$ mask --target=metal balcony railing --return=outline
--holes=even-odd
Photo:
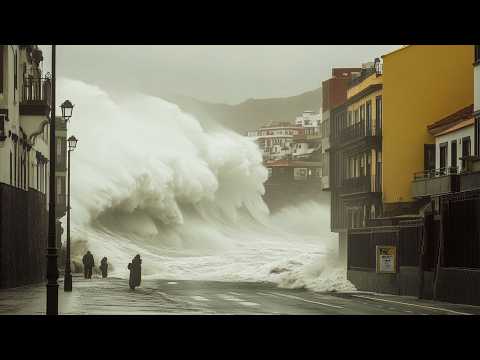
[[[332,141],[337,144],[340,144],[360,139],[369,136],[374,136],[381,137],[381,128],[372,128],[372,121],[368,127],[366,122],[367,121],[363,120],[340,130],[339,136],[333,138]]]
[[[444,168],[433,169],[414,173],[414,181],[429,179],[442,176],[456,175],[461,173],[461,169],[458,167],[442,167]]]
[[[340,191],[341,194],[352,194],[359,193],[376,192],[377,185],[376,176],[374,175],[370,175],[368,176],[363,176],[346,179],[342,180],[342,185]]]
[[[23,78],[22,99],[22,103],[31,103],[36,104],[40,103],[49,104],[51,97],[51,79],[48,77],[38,78],[28,77]]]
[[[352,87],[359,84],[360,83],[368,77],[372,75],[372,74],[381,75],[383,74],[383,64],[381,63],[376,63],[374,67],[366,68],[367,69],[362,69],[360,76],[352,78],[349,82],[348,87]]]

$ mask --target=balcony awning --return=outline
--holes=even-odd
[[[462,121],[458,123],[456,123],[449,127],[439,133],[435,134],[436,137],[450,133],[461,129],[469,126],[473,126],[475,121],[476,120],[472,117],[470,118]]]
[[[473,104],[465,107],[439,120],[434,123],[427,126],[428,131],[434,136],[438,136],[438,134],[463,121],[468,119],[473,118]]]

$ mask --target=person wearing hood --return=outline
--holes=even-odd
[[[92,275],[92,270],[94,266],[94,260],[93,256],[90,251],[87,251],[87,252],[83,257],[82,261],[84,266],[84,275],[86,279],[91,279]]]
[[[102,273],[102,278],[106,278],[108,274],[108,266],[107,257],[104,257],[101,261],[100,269]]]
[[[133,259],[131,263],[128,264],[128,269],[130,270],[129,285],[133,291],[136,287],[140,286],[141,280],[141,265],[142,261],[139,254],[137,254]]]

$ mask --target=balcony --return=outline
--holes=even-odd
[[[43,78],[39,78],[25,77],[23,80],[22,95],[20,103],[20,115],[29,116],[47,116],[50,108],[51,92],[51,79],[47,77]]]
[[[365,120],[359,122],[349,126],[340,130],[340,132],[338,136],[332,138],[332,143],[337,146],[343,146],[363,140],[364,141],[379,144],[381,137],[381,129],[379,128],[374,129],[370,126],[367,127]]]
[[[360,76],[352,78],[349,82],[348,84],[349,88],[353,87],[359,84],[364,80],[375,73],[378,76],[383,74],[383,64],[381,63],[376,63],[374,67],[366,68],[367,69],[362,69]]]
[[[414,174],[414,178],[412,182],[412,196],[416,198],[435,196],[459,191],[459,174],[460,170],[456,167],[449,167],[447,168],[442,168],[430,170],[422,172],[418,172]]]
[[[343,180],[341,188],[339,190],[341,196],[345,196],[357,194],[372,193],[377,193],[381,192],[381,185],[379,182],[380,178],[374,175],[368,176],[363,176],[346,179]]]
[[[475,171],[477,172],[470,172],[462,173],[460,177],[460,191],[465,191],[480,190],[480,171]]]

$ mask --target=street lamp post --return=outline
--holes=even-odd
[[[70,202],[70,196],[71,190],[70,183],[71,157],[71,153],[75,148],[78,140],[73,136],[68,137],[68,173],[67,177],[68,185],[67,210],[67,230],[66,253],[65,275],[64,282],[64,292],[72,292],[72,277],[71,272],[70,249],[70,209],[71,211]]]
[[[67,250],[65,267],[64,280],[64,292],[72,292],[72,278],[71,274],[70,253],[70,243],[69,238],[70,234],[69,230],[70,212],[70,202],[69,204],[70,196],[70,139],[68,139],[69,143],[68,158],[68,193],[67,216],[67,226],[68,230],[67,237]],[[68,99],[61,104],[62,117],[65,122],[69,121],[72,115],[73,107],[72,103]]]
[[[49,168],[50,172],[49,177],[49,197],[48,230],[47,261],[47,281],[46,288],[47,292],[46,311],[46,315],[58,315],[58,278],[56,234],[55,193],[56,195],[55,176],[56,166],[55,162],[56,139],[55,122],[56,118],[55,111],[56,81],[56,46],[52,44],[52,76],[51,99],[50,130],[50,164]]]

